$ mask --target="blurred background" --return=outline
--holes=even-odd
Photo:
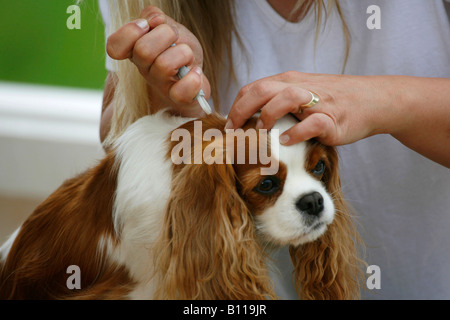
[[[98,6],[97,0],[85,0],[78,6],[80,10],[80,29],[68,29],[67,22],[73,15],[73,11],[67,13],[68,7],[76,4],[76,0],[0,0],[1,7],[0,16],[0,245],[14,231],[33,210],[40,203],[65,180],[93,165],[102,157],[103,152],[99,139],[99,125],[103,88],[106,76],[105,63],[105,41],[103,21]]]

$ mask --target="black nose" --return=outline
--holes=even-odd
[[[323,211],[324,207],[324,203],[323,198],[321,194],[317,192],[313,192],[315,193],[308,194],[299,199],[296,204],[297,209],[302,212],[306,213],[312,216],[317,216]]]

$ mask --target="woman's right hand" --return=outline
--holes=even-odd
[[[166,15],[158,7],[150,6],[142,11],[139,19],[126,24],[120,28],[107,39],[107,52],[110,57],[117,60],[131,59],[147,82],[149,93],[154,111],[171,106],[175,112],[185,116],[193,117],[202,115],[202,111],[195,98],[200,90],[204,91],[206,100],[210,95],[210,85],[208,80],[202,72],[203,60],[203,50],[198,40],[189,30]],[[178,70],[183,66],[188,66],[191,71],[181,80],[177,77]],[[172,47],[174,43],[178,45]]]

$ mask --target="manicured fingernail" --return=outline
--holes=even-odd
[[[231,119],[229,119],[226,124],[225,129],[226,130],[233,129],[234,127],[233,123]]]
[[[260,119],[259,118],[256,124],[256,130],[259,130],[263,128],[264,126],[264,124],[262,120]]]
[[[279,139],[280,143],[284,145],[288,143],[290,139],[289,135],[285,134],[284,134],[282,135],[281,135]]]
[[[140,19],[136,21],[136,25],[140,27],[140,28],[145,30],[149,28],[149,24],[147,20],[145,19]]]

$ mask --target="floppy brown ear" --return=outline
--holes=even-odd
[[[155,296],[160,299],[266,299],[274,296],[268,278],[263,251],[256,240],[252,217],[236,190],[235,173],[231,164],[195,165],[184,165],[173,179],[171,197],[169,202],[162,232],[162,237],[156,249],[155,264],[158,272],[156,280],[160,282]]]
[[[299,298],[304,299],[358,299],[360,295],[360,283],[363,276],[361,266],[362,261],[358,256],[358,252],[361,241],[347,206],[343,197],[337,167],[337,155],[333,148],[330,153],[330,169],[324,179],[328,191],[332,196],[336,209],[334,221],[328,228],[324,235],[315,241],[298,247],[290,247],[291,259],[294,265],[295,282]]]

